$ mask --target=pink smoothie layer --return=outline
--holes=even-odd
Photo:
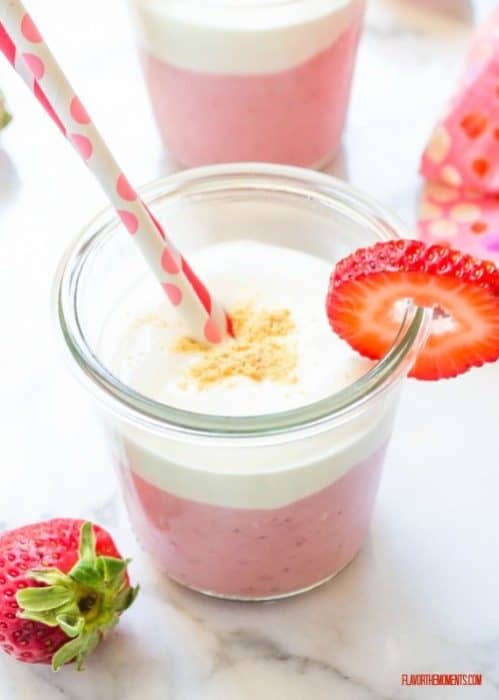
[[[361,547],[370,523],[384,456],[384,448],[354,467],[328,487],[286,506],[274,509],[233,509],[182,499],[157,488],[132,472],[134,492],[129,501],[132,521],[145,548],[153,557],[156,564],[177,581],[200,590],[233,597],[260,598],[277,596],[305,589],[328,578],[349,563]]]
[[[144,53],[145,72],[157,123],[165,145],[179,162],[189,166],[205,165],[219,162],[258,161],[310,166],[324,161],[337,150],[345,121],[361,21],[359,17],[330,47],[303,63],[283,72],[257,75],[230,75],[195,72],[168,64],[148,53]]]

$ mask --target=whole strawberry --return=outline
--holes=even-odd
[[[31,663],[51,663],[54,670],[73,660],[80,671],[83,661],[99,643],[104,635],[118,623],[120,614],[130,606],[139,590],[130,586],[127,568],[129,561],[122,559],[110,535],[97,525],[73,519],[54,519],[49,521],[26,526],[0,535],[0,648],[20,661]]]

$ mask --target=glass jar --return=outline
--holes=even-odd
[[[165,146],[181,164],[195,166],[224,162],[256,161],[315,167],[321,167],[331,160],[338,149],[346,117],[356,53],[364,10],[364,0],[130,0],[147,84],[157,124]]]
[[[386,356],[352,385],[318,402],[285,412],[247,417],[204,415],[157,403],[122,383],[102,361],[98,341],[124,292],[147,274],[142,260],[114,214],[108,211],[90,224],[66,254],[58,280],[57,307],[58,322],[78,375],[92,392],[109,429],[115,463],[132,522],[140,542],[161,569],[179,583],[216,596],[250,600],[276,598],[307,590],[334,576],[355,557],[367,533],[402,380],[406,375],[425,336],[429,321],[427,313],[409,306],[393,346]],[[334,262],[361,246],[397,236],[403,229],[392,216],[348,186],[328,176],[296,168],[262,165],[231,165],[189,170],[153,184],[142,191],[147,204],[187,255],[210,244],[240,238],[263,241],[303,251]]]

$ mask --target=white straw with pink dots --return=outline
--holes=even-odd
[[[230,331],[230,320],[167,237],[161,226],[138,196],[123,173],[43,40],[39,31],[19,0],[0,0],[0,49],[31,89],[36,97],[86,163],[101,185],[126,228],[133,237],[153,272],[159,280],[170,301],[188,321],[192,335],[198,339],[214,344],[220,342]]]

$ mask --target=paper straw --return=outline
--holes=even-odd
[[[123,224],[132,236],[171,302],[187,320],[192,335],[198,339],[214,344],[219,343],[230,331],[230,320],[167,237],[161,226],[141,200],[117,163],[61,69],[49,50],[36,26],[19,0],[0,0],[0,49],[33,92],[35,96],[80,155],[96,178],[116,210]]]

